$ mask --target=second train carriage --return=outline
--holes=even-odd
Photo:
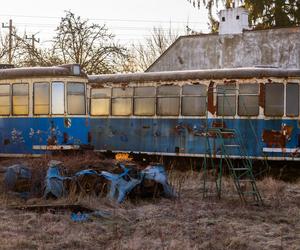
[[[40,155],[53,150],[60,150],[77,149],[89,143],[89,136],[90,126],[87,113],[86,86],[88,79],[86,74],[82,72],[79,65],[64,65],[55,67],[43,67],[0,69],[0,156],[13,156]]]
[[[202,156],[207,155],[209,143],[215,157],[221,157],[220,140],[216,140],[216,135],[207,131],[214,127],[221,131],[234,130],[248,157],[257,159],[284,160],[300,160],[299,97],[300,70],[269,68],[238,68],[234,69],[200,70],[188,71],[124,74],[89,76],[91,129],[92,140],[95,150],[104,151],[144,153],[149,154],[184,156]],[[233,159],[243,157],[240,150],[232,145],[228,152]],[[224,144],[233,139],[225,133],[222,135]]]

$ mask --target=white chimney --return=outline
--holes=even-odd
[[[219,11],[219,33],[220,35],[231,34],[242,34],[244,29],[250,30],[248,18],[249,14],[247,10],[245,8],[241,7],[236,7],[238,8],[231,8]]]

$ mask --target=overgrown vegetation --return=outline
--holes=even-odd
[[[140,200],[134,202],[128,201],[121,205],[117,205],[104,198],[90,196],[77,199],[77,203],[99,210],[109,211],[113,216],[107,219],[95,218],[88,222],[76,223],[70,219],[70,212],[60,212],[51,210],[45,213],[22,211],[9,209],[9,205],[24,204],[24,200],[18,199],[1,192],[0,199],[0,240],[1,248],[12,249],[59,249],[63,248],[78,249],[162,249],[298,249],[300,240],[300,182],[288,183],[268,177],[258,181],[258,188],[262,191],[265,207],[247,206],[241,204],[232,184],[232,179],[224,178],[223,183],[224,187],[223,196],[220,200],[213,196],[203,199],[201,188],[201,173],[192,170],[180,172],[171,167],[169,175],[171,181],[176,188],[180,195],[178,199],[172,200],[162,198],[158,199]],[[97,164],[97,158],[88,155],[82,157],[78,156],[61,158],[66,166],[75,168],[82,165]],[[25,204],[72,204],[75,200],[68,198],[59,200],[29,199]],[[39,168],[49,160],[48,157],[43,159],[28,160],[30,164]],[[0,162],[1,167],[6,165],[13,160]],[[20,162],[16,158],[13,163]]]

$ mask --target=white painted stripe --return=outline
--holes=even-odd
[[[32,149],[37,150],[76,150],[80,149],[80,146],[78,145],[33,145]]]
[[[4,153],[0,153],[0,157],[16,157],[20,158],[23,157],[40,157],[44,155],[42,154],[14,154]]]
[[[300,148],[270,148],[264,147],[263,150],[263,152],[276,153],[295,153],[299,152],[300,154]]]

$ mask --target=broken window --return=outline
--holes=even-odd
[[[288,83],[286,86],[286,116],[294,117],[299,115],[299,87],[297,83]]]
[[[10,85],[8,84],[4,84],[6,85],[0,85],[0,115],[10,115]]]
[[[45,114],[49,114],[50,91],[49,87],[49,83],[45,83],[34,83],[34,114],[39,115]]]
[[[128,116],[132,114],[132,102],[133,92],[133,88],[129,87],[131,88],[113,88],[112,91],[112,97],[113,95],[112,102],[112,115],[119,116]]]
[[[109,88],[102,88],[100,89],[91,89],[91,115],[100,116],[108,116],[110,113],[110,107],[111,89]]]
[[[84,83],[68,83],[67,86],[67,96],[68,110],[68,114],[75,115],[83,115],[86,113],[85,98],[85,87]]]
[[[175,116],[179,115],[180,101],[180,86],[160,86],[159,88],[158,86],[157,101],[157,113],[158,115],[167,116]]]
[[[283,116],[284,112],[284,85],[280,83],[267,83],[265,86],[265,115],[270,116]]]
[[[51,98],[52,107],[51,105],[52,114],[64,114],[65,110],[65,100],[64,83],[62,82],[53,82],[52,85],[52,100]]]
[[[220,116],[234,116],[236,113],[236,88],[235,84],[228,84],[226,85],[218,85],[217,88],[217,114]]]
[[[155,87],[136,87],[134,93],[134,115],[141,116],[148,116],[155,115],[155,101],[156,101],[155,97],[156,91]]]
[[[256,84],[240,84],[239,86],[238,107],[238,114],[241,116],[257,116],[259,113],[259,85],[255,83]]]
[[[205,115],[206,111],[206,94],[207,90],[205,85],[184,85],[182,89],[182,115],[187,116],[198,116]]]
[[[13,93],[13,114],[16,115],[28,115],[29,111],[29,93],[28,84],[13,84],[13,89],[12,87]]]

